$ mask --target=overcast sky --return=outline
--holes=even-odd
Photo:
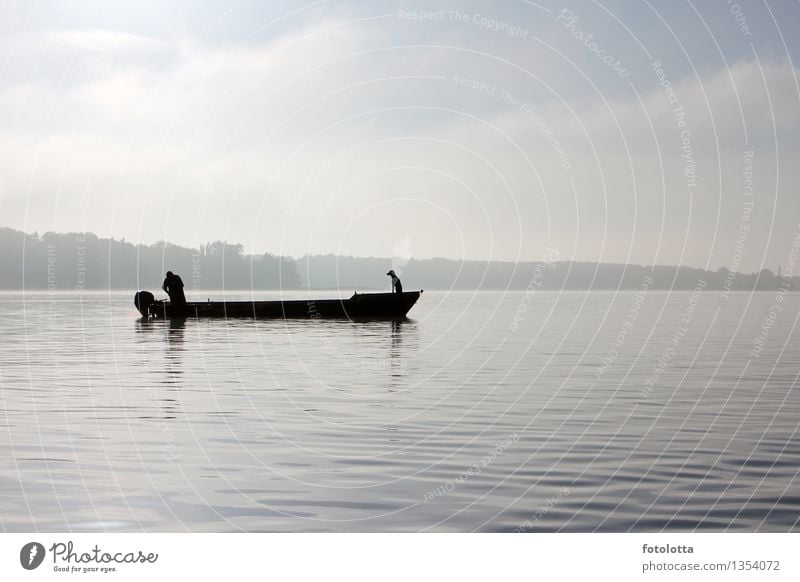
[[[3,1],[0,10],[0,225],[28,231],[87,231],[146,244],[161,239],[190,246],[217,239],[243,243],[247,251],[301,256],[307,253],[515,260],[536,260],[555,248],[563,259],[757,269],[787,264],[793,238],[800,230],[800,84],[800,3],[793,1],[528,2],[344,1],[331,2],[79,1]]]

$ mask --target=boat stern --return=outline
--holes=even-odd
[[[155,303],[155,297],[150,291],[136,291],[134,298],[134,305],[143,317],[149,317],[150,313],[150,306]]]

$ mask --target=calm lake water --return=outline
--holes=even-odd
[[[0,294],[0,464],[0,528],[4,531],[638,531],[683,530],[790,531],[800,529],[800,387],[800,332],[797,328],[800,294],[698,292],[450,292],[426,292],[406,322],[286,321],[232,321],[142,322],[132,304],[132,293]]]

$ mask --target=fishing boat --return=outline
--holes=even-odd
[[[276,318],[293,319],[343,318],[354,320],[373,319],[402,319],[418,300],[423,290],[397,293],[354,293],[350,298],[342,299],[267,301],[224,301],[188,302],[183,306],[177,306],[166,300],[157,300],[153,294],[148,291],[138,291],[134,298],[134,304],[143,317],[156,319],[177,318],[245,318],[272,319]]]

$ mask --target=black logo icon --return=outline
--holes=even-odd
[[[29,542],[23,546],[20,552],[20,562],[23,568],[27,570],[33,570],[40,566],[45,557],[45,549],[43,545],[37,542]]]

